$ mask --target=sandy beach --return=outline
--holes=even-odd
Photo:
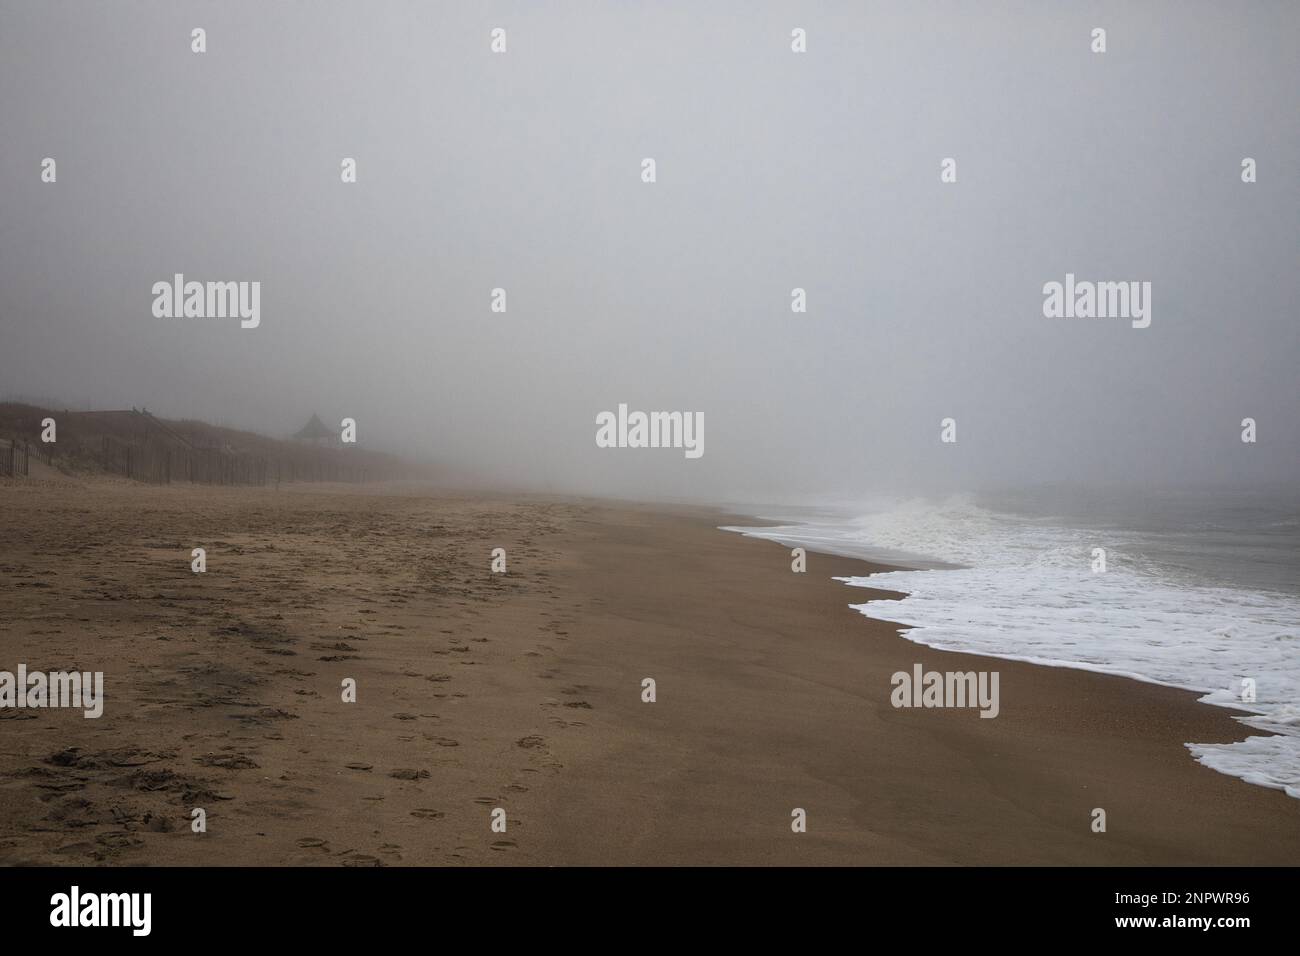
[[[831,579],[873,570],[861,561],[811,554],[806,574],[792,574],[788,549],[717,529],[749,519],[710,510],[533,497],[467,496],[402,485],[235,488],[40,479],[0,484],[0,669],[104,671],[106,704],[99,720],[72,710],[0,710],[0,861],[6,864],[229,865],[913,864],[1274,865],[1300,860],[1300,802],[1197,765],[1183,743],[1239,740],[1249,733],[1227,710],[1197,704],[1195,694],[1115,677],[932,651],[849,608],[869,595]],[[998,670],[1002,703],[996,720],[969,710],[893,709],[889,675],[920,663],[930,670]],[[491,573],[492,549],[505,548],[507,573]],[[807,833],[791,832],[792,809],[807,811]],[[206,548],[207,572],[190,570],[194,547]],[[1091,832],[1093,808],[1106,809],[1107,832]],[[205,810],[207,832],[191,832],[193,809]],[[642,702],[642,679],[655,680],[656,701]],[[340,698],[346,678],[356,680],[356,703]],[[506,832],[491,830],[494,809],[505,810]]]

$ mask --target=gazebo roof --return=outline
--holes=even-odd
[[[332,438],[335,434],[323,424],[314,412],[310,419],[304,427],[294,434],[293,438],[312,440],[323,438]]]

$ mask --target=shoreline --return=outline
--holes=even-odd
[[[780,671],[799,681],[802,666],[812,667],[816,681],[851,698],[842,703],[847,712],[869,711],[877,724],[907,732],[908,739],[883,740],[890,787],[872,786],[852,768],[854,803],[841,809],[851,821],[881,799],[888,809],[878,834],[856,833],[855,839],[882,844],[857,856],[841,845],[799,855],[792,862],[1137,865],[1293,863],[1300,858],[1300,830],[1292,797],[1221,774],[1196,762],[1183,746],[1184,738],[1221,742],[1261,735],[1236,723],[1226,709],[1202,707],[1192,692],[1082,670],[1055,668],[929,648],[899,636],[897,623],[867,617],[852,609],[837,576],[862,576],[889,568],[837,556],[810,558],[806,576],[789,573],[789,552],[777,543],[724,532],[726,542],[698,541],[700,551],[726,552],[728,562],[745,560],[747,568],[764,572],[762,594],[775,598],[747,634],[763,634],[783,612],[784,595],[805,589],[823,595],[811,608],[792,596],[790,602],[827,628],[834,653],[852,661],[876,656],[876,690],[869,700],[843,678],[853,665],[828,669],[803,661]],[[1003,716],[982,721],[972,713],[891,709],[887,674],[919,661],[942,670],[996,667],[1003,671]],[[932,763],[910,776],[917,752],[937,751],[964,770],[950,783]],[[1091,833],[1088,814],[1098,804],[1108,809],[1109,833]],[[754,652],[796,661],[788,646],[767,642]],[[926,819],[934,806],[952,827],[943,835]],[[821,776],[831,780],[850,763],[820,762]],[[731,513],[705,510],[694,519],[722,525]],[[1014,839],[996,823],[1003,811],[1018,822]],[[1074,793],[1061,793],[1056,778],[1075,773]],[[1032,692],[1032,699],[1010,700],[1008,692],[1018,684]],[[836,740],[837,752],[864,754],[852,741]],[[1164,811],[1185,804],[1189,815],[1172,822]],[[814,714],[812,724],[848,724]],[[1088,759],[1085,769],[1071,768],[1071,756]],[[1160,735],[1138,740],[1132,735],[1155,728]],[[988,832],[988,844],[975,848],[974,836]],[[673,838],[657,833],[661,854]],[[1162,794],[1159,808],[1146,804],[1152,793]],[[898,593],[863,590],[869,596],[887,597]],[[1057,753],[1045,753],[1046,742],[1055,739]],[[974,783],[966,797],[952,791]],[[1115,747],[1130,751],[1111,761]],[[797,640],[798,624],[787,635]]]
[[[0,862],[11,864],[352,865],[812,864],[1285,865],[1300,861],[1300,817],[1292,797],[1214,771],[1191,758],[1184,740],[1226,742],[1257,734],[1190,692],[1103,674],[937,650],[901,638],[897,626],[853,611],[837,576],[863,576],[885,566],[808,551],[808,572],[794,575],[783,546],[718,529],[729,513],[710,508],[529,496],[472,496],[402,487],[219,489],[86,483],[0,490],[0,527],[6,528],[0,610],[6,665],[106,671],[106,713],[100,721],[51,710],[20,720],[0,711]],[[941,671],[998,669],[1002,710],[991,721],[970,710],[894,709],[889,676],[917,665]],[[190,572],[189,547],[207,543],[208,572]],[[191,834],[188,815],[196,805],[208,810],[208,832]],[[510,556],[506,575],[488,571],[493,546]],[[343,677],[357,680],[356,704],[338,700]],[[1107,833],[1091,832],[1091,811],[1106,809]],[[793,809],[807,811],[807,833],[791,832]],[[505,810],[508,832],[490,830],[490,813]],[[644,678],[656,679],[656,702],[641,701]]]
[[[1091,660],[1086,653],[1068,657],[1073,642],[1045,642],[1056,654],[1034,653],[1040,642],[1016,638],[1015,627],[1006,629],[1010,640],[986,641],[982,635],[1005,625],[1003,617],[976,603],[973,618],[962,619],[955,611],[949,619],[935,618],[935,606],[968,610],[969,593],[945,592],[942,575],[922,586],[928,576],[937,572],[987,572],[989,568],[976,564],[955,564],[918,555],[906,565],[890,558],[888,550],[845,541],[834,535],[826,539],[833,547],[824,550],[819,543],[825,536],[825,524],[801,525],[801,518],[756,518],[754,524],[722,526],[722,530],[774,543],[884,565],[869,574],[837,577],[838,582],[869,594],[878,589],[871,580],[880,575],[890,575],[883,585],[899,592],[904,602],[921,590],[928,604],[913,606],[906,622],[894,619],[888,607],[873,607],[877,600],[869,596],[851,603],[852,608],[866,617],[896,625],[900,636],[918,645],[935,650],[959,652],[994,659],[1115,676],[1141,683],[1187,691],[1196,695],[1200,704],[1226,711],[1251,731],[1245,739],[1261,742],[1257,748],[1236,748],[1218,743],[1186,742],[1189,757],[1220,773],[1300,799],[1300,781],[1294,776],[1295,738],[1275,723],[1286,714],[1241,702],[1213,682],[1194,678],[1197,662],[1181,660],[1172,667],[1156,658],[1114,664],[1104,656]],[[1257,592],[1247,587],[1228,587],[1229,592],[1250,600],[1258,596],[1273,597],[1272,591]],[[999,572],[1004,580],[991,583],[994,602],[1006,600],[1005,573]],[[1148,669],[1134,670],[1132,663],[1153,665],[1154,670],[1184,671],[1156,676]],[[1257,660],[1256,670],[1246,669],[1246,674],[1262,674]],[[947,596],[948,602],[935,599],[934,591]],[[938,639],[927,632],[942,632]],[[1070,620],[1057,623],[1068,628]],[[824,534],[808,533],[820,528]]]

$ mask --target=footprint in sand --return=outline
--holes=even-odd
[[[143,845],[143,841],[127,832],[121,831],[110,831],[98,835],[95,839],[97,844],[110,849],[124,849]]]
[[[373,765],[364,763],[350,763],[345,765],[346,769],[361,771],[368,771],[373,769]]]
[[[327,840],[311,837],[305,837],[297,840],[296,845],[300,848],[319,848],[324,849],[328,852]]]
[[[259,768],[258,764],[246,756],[238,753],[223,753],[221,754],[209,754],[193,758],[195,762],[205,766],[227,769],[250,769]]]
[[[157,832],[168,833],[175,831],[175,823],[167,817],[149,813],[146,813],[141,822],[145,828],[151,832]]]
[[[500,840],[492,842],[491,849],[501,851],[502,851],[514,848],[518,845],[514,841],[510,840]]]
[[[408,768],[399,768],[390,772],[389,776],[396,779],[409,780],[415,780],[424,779],[430,777],[430,773],[428,770]]]
[[[65,844],[56,847],[53,852],[57,854],[80,857],[84,857],[88,855],[94,855],[99,851],[95,844],[87,842],[76,842],[78,843]]]
[[[430,808],[418,808],[410,812],[411,816],[423,819],[442,819],[445,815],[443,811]]]
[[[553,715],[549,720],[554,724],[562,728],[575,727],[582,727],[586,726],[585,722],[579,721],[567,721]]]

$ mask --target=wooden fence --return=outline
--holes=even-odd
[[[339,482],[365,482],[371,477],[368,469],[339,459],[341,454],[307,450],[294,458],[273,458],[230,452],[222,449],[177,447],[155,440],[127,443],[104,435],[102,442],[101,463],[106,472],[145,482],[160,484],[184,482],[218,485],[258,485],[277,484],[282,481]]]
[[[359,463],[354,452],[336,447],[291,446],[286,442],[253,451],[238,451],[226,446],[205,447],[144,411],[119,412],[141,426],[136,434],[78,436],[75,428],[61,434],[59,443],[32,442],[29,438],[0,437],[0,478],[24,478],[30,476],[29,465],[32,458],[74,473],[101,468],[105,473],[154,484],[185,482],[215,485],[265,485],[286,482],[337,482],[356,483],[407,477],[411,469],[398,462],[366,455]]]
[[[0,477],[26,477],[29,473],[29,464],[31,453],[30,444],[26,441],[19,441],[15,439],[0,439]]]

